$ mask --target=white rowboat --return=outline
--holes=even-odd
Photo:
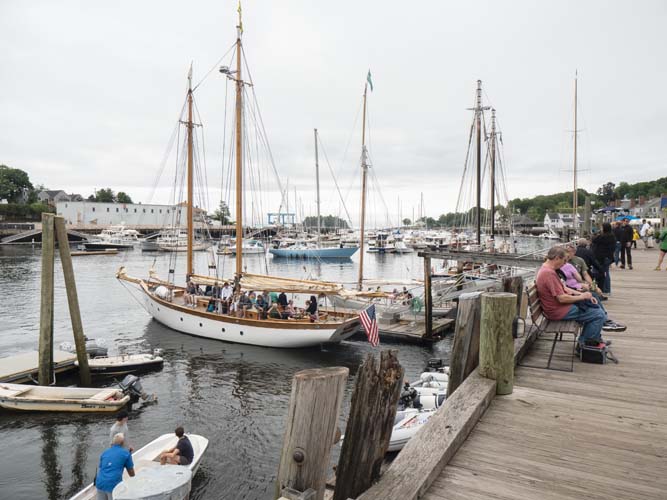
[[[0,406],[6,409],[28,411],[94,412],[115,412],[128,403],[130,398],[121,391],[115,388],[78,388],[16,384],[2,383],[0,387]]]
[[[112,375],[119,375],[141,370],[157,369],[163,365],[164,361],[162,357],[151,354],[126,354],[117,356],[99,357],[89,359],[88,363],[91,373],[95,374]],[[78,367],[78,360],[74,364]]]
[[[135,477],[131,479],[125,470],[123,480],[116,488],[118,488],[125,483],[129,483],[137,480],[141,481],[142,473],[149,469],[160,467],[159,457],[162,452],[175,447],[178,440],[174,433],[168,433],[160,436],[132,454],[132,458],[134,463]],[[209,444],[209,440],[202,436],[194,434],[186,434],[190,440],[194,453],[194,457],[192,463],[187,466],[174,466],[177,467],[187,467],[192,473],[192,477],[196,474],[202,458]],[[92,482],[87,487],[77,494],[69,499],[71,500],[92,500],[96,498],[96,488]],[[152,492],[157,495],[160,492]]]

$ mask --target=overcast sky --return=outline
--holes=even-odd
[[[476,79],[483,80],[486,102],[496,107],[503,135],[510,198],[571,190],[574,69],[579,71],[580,186],[593,191],[606,181],[642,181],[667,175],[667,150],[664,146],[667,76],[665,60],[667,5],[664,1],[475,1],[244,1],[244,44],[269,139],[280,175],[297,188],[306,212],[314,208],[312,128],[317,127],[344,191],[358,175],[359,123],[354,130],[367,70],[371,68],[375,89],[369,99],[372,159],[383,197],[395,212],[400,197],[403,216],[411,217],[423,191],[427,214],[434,216],[455,209],[467,144]],[[236,1],[38,1],[0,0],[0,162],[29,172],[32,182],[85,195],[102,186],[125,191],[139,201],[167,202],[168,189],[151,194],[160,163],[183,102],[187,69],[192,60],[197,82],[235,41]],[[205,127],[209,186],[212,200],[220,197],[223,82],[217,73],[204,84],[196,97]],[[323,212],[331,212],[337,204],[329,192]],[[358,212],[358,195],[349,198],[351,212]]]

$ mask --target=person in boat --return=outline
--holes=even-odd
[[[111,447],[105,450],[100,457],[97,473],[94,482],[97,492],[97,500],[113,500],[112,491],[122,480],[123,471],[126,469],[131,477],[135,477],[134,465],[132,459],[131,452],[123,447],[125,438],[122,433],[118,433],[113,436]]]
[[[194,458],[194,451],[191,443],[188,437],[184,433],[184,428],[180,426],[175,429],[175,433],[178,438],[178,441],[175,447],[165,451],[160,454],[160,461],[161,465],[165,465],[167,463],[177,465],[187,465],[191,464]]]
[[[288,305],[288,301],[287,296],[283,290],[278,296],[278,304],[284,308],[286,308]]]
[[[135,451],[130,445],[128,424],[129,416],[128,412],[126,410],[122,410],[117,414],[115,423],[111,426],[109,436],[109,441],[113,446],[113,440],[114,436],[120,433],[124,436],[122,447],[131,452]]]
[[[311,321],[315,321],[319,319],[318,310],[318,304],[317,300],[315,296],[311,295],[310,299],[306,303],[305,315],[307,313]]]
[[[232,298],[233,292],[233,290],[228,281],[224,282],[224,283],[220,293],[220,298],[224,300],[228,301]]]
[[[287,318],[291,318],[295,316],[296,314],[296,310],[294,306],[293,300],[289,300],[287,305],[285,308],[285,313]]]
[[[265,319],[267,310],[267,304],[265,300],[265,298],[263,294],[259,294],[257,297],[255,304],[255,307],[258,311],[260,319]]]
[[[216,308],[216,299],[213,297],[211,297],[207,305],[207,312],[215,312]]]
[[[277,303],[273,303],[270,308],[268,312],[268,317],[271,319],[283,319],[283,317]]]

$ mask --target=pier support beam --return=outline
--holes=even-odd
[[[425,336],[427,338],[432,338],[433,334],[433,318],[432,314],[433,308],[432,294],[431,277],[431,257],[424,257],[424,292]]]
[[[478,365],[479,361],[480,329],[481,292],[462,293],[459,297],[455,327],[455,333],[450,361],[447,393],[450,397],[456,389]]]
[[[369,353],[358,371],[355,388],[352,397],[350,413],[336,473],[336,483],[333,500],[346,500],[350,498],[356,498],[370,487],[379,477],[381,468],[389,443],[404,375],[404,371],[398,360],[396,350],[382,350],[379,362]]]
[[[52,371],[53,361],[53,321],[54,299],[54,214],[42,213],[42,261],[41,284],[39,351],[39,358],[38,381],[40,385],[50,385],[53,381]]]
[[[329,464],[331,449],[334,444],[345,385],[349,372],[344,366],[328,368],[303,370],[295,374],[292,384],[292,389],[286,427],[277,478],[274,498],[281,498],[286,487],[303,493],[310,488],[317,492],[315,498],[319,500],[323,500],[326,483],[326,471]]]
[[[503,292],[490,292],[481,294],[481,303],[480,348],[479,355],[479,374],[486,378],[496,380],[496,395],[503,395],[511,394],[513,390],[514,372],[514,341],[512,335],[512,327],[516,312],[516,304],[517,298],[515,294]]]
[[[67,233],[65,225],[64,217],[54,217],[55,232],[58,243],[59,253],[65,281],[68,304],[76,350],[79,367],[80,384],[89,387],[91,384],[91,378],[86,349],[85,340],[81,318],[74,274]]]

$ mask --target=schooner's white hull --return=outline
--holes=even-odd
[[[290,348],[299,348],[317,346],[323,343],[336,343],[352,336],[358,327],[358,319],[337,323],[308,323],[285,320],[270,321],[239,318],[196,310],[158,298],[143,288],[142,300],[145,308],[155,320],[174,330],[190,335],[223,341],[267,347]]]

